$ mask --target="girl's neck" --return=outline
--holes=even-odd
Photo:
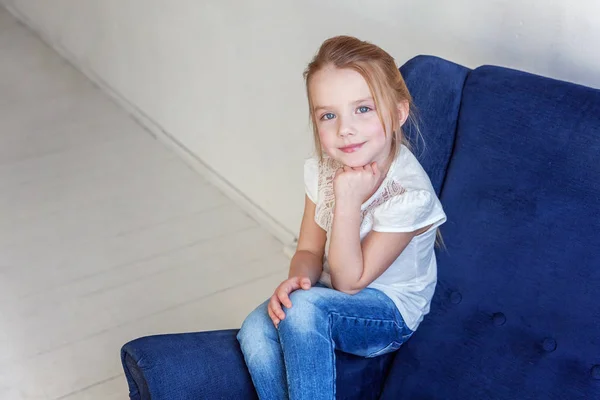
[[[380,184],[384,180],[388,173],[391,166],[392,165],[396,155],[391,152],[390,152],[387,157],[377,163],[378,169],[380,170],[381,174],[381,180]]]
[[[381,186],[385,180],[388,174],[395,157],[390,153],[384,160],[383,162],[377,162],[377,167],[380,171],[380,175],[379,180],[376,185],[374,191],[370,193],[369,198],[378,191]]]

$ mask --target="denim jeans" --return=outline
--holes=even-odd
[[[413,333],[405,324],[401,315],[390,298],[380,291],[368,288],[354,295],[349,295],[319,284],[309,290],[297,290],[290,295],[292,306],[289,310],[282,306],[286,316],[276,329],[267,312],[268,300],[256,308],[245,320],[237,336],[251,377],[260,399],[307,399],[314,400],[335,398],[335,349],[363,357],[373,357],[397,350]]]

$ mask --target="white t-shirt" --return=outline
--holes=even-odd
[[[446,216],[431,184],[429,177],[411,151],[403,145],[378,190],[361,206],[362,218],[360,229],[361,241],[372,230],[380,232],[410,232],[432,225],[426,232],[413,238],[409,244],[387,270],[367,287],[382,291],[393,300],[409,328],[414,331],[429,311],[437,280],[437,267],[434,249],[437,227],[446,222]],[[315,216],[316,223],[327,232],[324,266],[320,282],[332,288],[327,259],[329,248],[334,202],[333,179],[340,164],[327,156],[320,162],[317,157],[306,160],[304,168],[304,174],[306,194],[316,205]]]

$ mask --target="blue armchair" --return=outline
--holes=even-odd
[[[447,249],[438,250],[438,283],[431,310],[413,337],[397,353],[367,360],[337,352],[337,372],[338,399],[409,399],[413,400],[494,399],[600,399],[600,90],[495,66],[483,66],[472,70],[436,57],[418,55],[400,68],[418,107],[426,146],[416,145],[416,154],[430,176],[449,218],[442,230]],[[235,337],[236,330],[150,336],[131,341],[122,347],[122,360],[132,400],[249,399],[257,398]]]

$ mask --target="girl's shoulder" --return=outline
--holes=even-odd
[[[338,161],[325,155],[321,156],[323,157],[313,156],[305,160],[304,165],[304,180],[306,188],[310,198],[316,203],[316,199],[318,194],[319,188],[325,186],[332,181],[335,176],[336,171],[342,166]],[[314,194],[314,198],[310,197]]]
[[[334,173],[343,165],[331,157],[324,154],[320,157],[316,155],[314,155],[309,158],[305,159],[304,166],[305,172],[311,173],[317,177],[320,175],[327,175],[332,172]]]
[[[391,178],[399,182],[408,190],[412,190],[421,189],[435,192],[432,186],[429,176],[411,150],[402,144],[399,152],[390,169],[389,174]]]
[[[305,160],[304,165],[304,178],[305,192],[308,197],[313,203],[317,204],[318,192],[319,166],[320,161],[318,157],[314,156]]]
[[[428,175],[412,152],[407,147],[403,146],[391,167],[385,182],[386,186],[398,188],[391,195],[387,196],[373,208],[374,230],[385,232],[410,232],[432,224],[439,225],[447,220],[445,214]]]

